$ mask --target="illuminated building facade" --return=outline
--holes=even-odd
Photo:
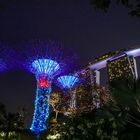
[[[99,106],[100,108],[100,94],[96,91],[94,90],[94,86],[98,86],[101,85],[100,80],[100,74],[101,70],[107,67],[108,73],[108,77],[109,81],[111,81],[120,77],[133,78],[137,79],[138,78],[137,67],[135,57],[136,57],[140,56],[140,47],[138,47],[136,48],[123,49],[113,52],[107,53],[94,59],[94,61],[89,63],[85,68],[78,72],[78,74],[86,79],[87,83],[91,85],[92,87],[91,91],[92,93],[93,100],[92,101],[94,106],[98,108]]]
[[[114,52],[110,52],[103,55],[95,58],[94,61],[89,63],[85,68],[78,72],[79,75],[83,75],[88,79],[87,82],[89,82],[89,81],[93,84],[101,85],[100,84],[100,70],[106,68],[107,66],[108,72],[108,76],[109,81],[110,81],[118,77],[125,76],[127,77],[125,78],[132,77],[137,79],[138,78],[137,67],[135,57],[136,57],[140,56],[140,49],[139,45],[138,47],[136,46],[135,48],[131,48],[118,50]]]
[[[138,77],[137,73],[136,62],[134,57],[133,56],[129,56],[126,54],[122,54],[122,55],[115,57],[111,58],[113,59],[108,60],[107,65],[108,73],[108,77],[109,81],[113,81],[115,79],[119,78],[124,77],[128,79],[132,78],[136,78]]]

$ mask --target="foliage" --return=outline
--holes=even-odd
[[[125,120],[126,114],[125,112],[121,113],[120,114],[120,109],[116,106],[115,105],[110,108],[112,106],[106,106],[100,109],[96,110],[95,110],[89,113],[89,112],[85,114],[85,113],[80,116],[75,116],[77,117],[67,119],[65,122],[58,124],[57,125],[57,131],[54,135],[54,133],[49,134],[48,140],[49,139],[54,138],[56,134],[58,135],[59,133],[59,139],[57,136],[57,139],[66,140],[66,139],[69,140],[73,139],[78,140],[87,140],[91,139],[100,140],[110,140],[129,139],[130,136],[130,139],[133,135],[130,133],[126,133],[125,130],[125,126],[128,124],[123,120]],[[124,134],[125,131],[125,136]]]
[[[117,5],[122,5],[127,8],[129,12],[128,13],[132,16],[134,16],[139,17],[140,15],[140,0],[114,0],[116,1],[110,0],[91,0],[91,4],[93,5],[95,9],[99,9],[105,12],[107,12],[109,8],[111,5],[112,4],[115,2]]]
[[[140,80],[135,81],[135,80],[122,79],[118,79],[110,83],[111,91],[112,95],[114,99],[117,103],[117,104],[123,108],[127,109],[131,109],[132,112],[136,111],[137,113],[137,101],[140,101]]]
[[[50,121],[50,126],[47,132],[47,138],[45,133],[40,135],[40,139],[57,140],[93,140],[91,139],[98,140],[140,140],[139,135],[140,120],[138,119],[140,114],[140,80],[135,81],[135,80],[119,79],[110,83],[110,88],[113,98],[109,96],[110,92],[99,86],[93,88],[101,95],[100,99],[102,103],[101,108],[96,109],[94,108],[84,111],[86,109],[83,109],[76,115],[65,116],[65,113],[70,109],[67,106],[68,101],[70,98],[67,99],[62,93],[52,93],[49,102],[53,108],[53,110],[55,113],[59,113],[59,117],[55,114],[55,121]],[[4,106],[0,104],[0,121],[5,120],[2,128],[6,128],[7,131],[14,128],[14,130],[19,129],[21,125],[18,121],[18,117],[17,114],[8,114]],[[82,105],[78,106],[83,108],[88,106],[87,102],[92,102],[92,98],[87,95],[91,95],[91,89],[90,85],[83,85],[77,88],[77,101],[82,103]],[[20,134],[21,138],[29,140],[33,138],[30,134]],[[20,123],[20,118],[19,121]]]
[[[2,129],[5,124],[6,116],[6,109],[4,105],[0,103],[0,129]]]
[[[23,129],[24,125],[22,121],[21,116],[17,113],[7,113],[5,106],[2,104],[0,104],[0,129],[6,130],[10,130]]]
[[[94,85],[93,88],[94,92],[96,92],[99,96],[100,107],[101,106],[103,106],[107,104],[111,101],[112,101],[112,97],[110,91],[104,87],[98,85]]]
[[[24,129],[24,121],[23,116],[18,113],[11,113],[7,112],[5,105],[4,105],[0,103],[0,140],[2,139],[3,140],[15,140],[20,138],[20,140],[26,140],[24,139],[28,140],[30,137],[30,140],[31,140],[31,137],[35,137],[29,132],[26,132]]]
[[[101,108],[97,109],[92,109],[87,111],[83,111],[86,109],[82,109],[82,111],[79,111],[79,114],[74,116],[68,117],[64,119],[62,116],[58,116],[63,118],[60,120],[56,123],[51,124],[50,133],[49,131],[47,139],[52,140],[52,139],[71,140],[71,139],[76,140],[87,140],[91,139],[98,140],[131,140],[136,139],[134,140],[139,140],[139,119],[137,119],[135,113],[139,118],[140,106],[140,101],[139,103],[140,95],[139,96],[140,88],[140,81],[129,80],[125,79],[119,79],[109,84],[113,98],[109,95],[110,93],[109,91],[104,89],[104,88],[97,86],[94,87],[94,90],[98,92],[101,96],[100,97],[101,104],[102,102]],[[79,101],[83,103],[81,106],[83,108],[87,106],[87,102],[91,101],[88,95],[90,92],[91,94],[91,89],[90,85],[88,86],[84,86],[84,85],[77,88],[77,99],[78,103]],[[80,106],[77,107],[80,109]],[[85,98],[87,97],[88,99]]]
[[[52,93],[50,96],[50,98],[48,102],[52,107],[54,112],[55,112],[55,119],[53,121],[57,122],[57,121],[58,112],[59,114],[62,110],[62,106],[61,101],[62,103],[61,93]]]
[[[76,100],[77,104],[76,105],[76,109],[77,115],[79,115],[84,112],[88,112],[92,110],[93,109],[93,105],[92,100],[93,100],[92,93],[92,88],[90,84],[82,84],[78,86],[77,85],[76,92]]]
[[[128,118],[125,120],[128,122],[132,125],[136,126],[139,130],[140,126],[140,118],[139,120],[140,116],[140,79],[136,80],[131,79],[127,80],[129,79],[116,79],[116,80],[110,83],[112,94],[113,97],[117,104],[122,110],[123,111],[127,111],[128,115]]]

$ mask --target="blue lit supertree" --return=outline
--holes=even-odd
[[[75,86],[79,81],[79,77],[75,75],[62,75],[64,76],[59,76],[57,79],[57,84],[58,82],[57,86],[58,84],[60,88],[63,89],[68,90],[74,88]]]
[[[47,119],[49,116],[49,106],[48,101],[50,97],[52,80],[54,79],[54,77],[62,72],[63,72],[65,65],[68,61],[69,55],[68,57],[67,53],[63,50],[60,43],[52,41],[41,41],[35,40],[37,41],[31,41],[27,43],[23,46],[25,51],[23,51],[21,55],[22,65],[25,69],[34,74],[35,74],[37,82],[36,98],[35,103],[35,107],[33,119],[31,127],[31,130],[37,134],[39,137],[40,132],[46,129],[47,127],[46,123]],[[66,54],[64,57],[64,51]]]
[[[74,109],[75,111],[76,103],[76,93],[72,91],[76,85],[80,82],[80,77],[79,79],[78,75],[74,75],[71,74],[67,75],[59,76],[56,81],[56,83],[64,92],[64,97],[67,98],[68,98],[69,102],[68,100],[68,105],[65,106],[69,106],[72,110]],[[69,93],[70,92],[72,93]]]

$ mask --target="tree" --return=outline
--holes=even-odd
[[[128,9],[129,12],[127,13],[132,16],[139,17],[140,15],[140,0],[114,0],[116,1],[112,0],[91,0],[91,4],[93,5],[95,9],[99,9],[105,12],[107,12],[111,5],[112,4],[115,2],[115,4],[119,5],[123,5],[124,7]]]
[[[58,113],[61,112],[61,107],[60,109],[61,103],[61,93],[52,93],[50,97],[50,100],[47,102],[52,106],[54,113],[55,111],[55,118],[52,120],[55,122],[57,122]]]
[[[97,140],[116,140],[120,139],[123,140],[127,139],[128,140],[132,140],[129,133],[125,132],[125,128],[126,122],[123,120],[125,119],[124,116],[123,111],[122,115],[117,115],[120,113],[120,109],[117,107],[116,106],[112,107],[112,103],[111,106],[105,106],[100,109],[94,110],[91,112],[81,114],[81,116],[75,116],[72,118],[70,118],[66,121],[57,127],[57,133],[53,134],[54,133],[49,133],[47,139],[51,140],[53,139],[60,140],[58,139],[65,140],[65,139],[69,140],[73,139],[78,140],[88,140],[92,139]]]
[[[34,135],[30,134],[28,131],[24,130],[24,123],[23,116],[19,113],[11,113],[7,112],[5,105],[4,106],[1,102],[0,105],[0,139],[5,140],[10,140],[15,139],[15,140],[20,138],[21,140],[23,136],[23,140],[26,137],[27,140],[27,137],[31,139],[31,137],[34,137]]]
[[[117,104],[123,108],[129,108],[132,112],[137,111],[137,107],[136,109],[137,104],[140,100],[140,80],[134,81],[136,80],[130,79],[120,78],[115,80],[110,83],[110,88],[112,95],[114,99],[117,103]]]
[[[1,103],[0,104],[0,129],[1,129],[5,126],[6,116],[6,110],[5,106]]]
[[[113,81],[110,83],[111,91],[113,98],[116,102],[117,106],[119,106],[122,110],[123,111],[127,111],[127,117],[126,121],[140,128],[140,119],[138,119],[140,116],[140,79],[136,80],[130,79],[129,80],[124,78],[125,79],[121,78],[123,79],[117,79],[114,81]]]
[[[101,140],[120,140],[118,139],[124,140],[128,140],[139,139],[139,118],[138,120],[135,114],[140,114],[140,80],[135,81],[135,80],[128,79],[130,80],[124,79],[117,79],[117,80],[110,83],[110,91],[109,91],[102,87],[98,86],[99,85],[94,86],[94,90],[100,95],[100,100],[101,104],[100,108],[94,108],[93,110],[93,105],[91,104],[92,109],[87,110],[86,107],[88,107],[89,103],[92,103],[91,93],[91,89],[90,85],[82,85],[77,88],[76,92],[77,106],[78,104],[77,109],[78,115],[74,115],[71,117],[67,117],[67,119],[62,119],[60,114],[59,119],[62,121],[58,121],[54,126],[56,127],[51,127],[51,131],[48,132],[48,134],[47,139],[50,140],[54,139],[58,140],[73,139],[82,140],[82,139],[86,140],[90,139]],[[52,102],[50,102],[54,107],[63,103],[59,101],[63,99],[62,98],[60,99],[56,93],[56,95],[54,94],[52,98]],[[110,92],[111,94],[113,96],[110,96]]]

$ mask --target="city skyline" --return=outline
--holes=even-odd
[[[11,46],[15,43],[32,39],[36,38],[47,39],[54,39],[58,40],[64,44],[65,48],[69,48],[75,50],[79,55],[81,59],[81,63],[83,66],[91,62],[94,58],[99,56],[107,52],[114,51],[124,48],[132,47],[140,44],[139,35],[140,37],[140,27],[139,29],[140,22],[140,18],[133,18],[128,15],[126,8],[113,6],[107,14],[94,10],[94,9],[87,0],[74,0],[68,1],[62,0],[60,1],[54,0],[38,2],[20,1],[14,0],[17,2],[6,4],[7,8],[0,11],[1,22],[0,23],[0,40],[6,42]],[[0,88],[1,86],[0,102],[5,103],[9,111],[16,111],[19,105],[24,106],[29,109],[29,114],[32,115],[33,113],[33,108],[36,85],[36,80],[33,75],[27,73],[23,71],[17,71],[13,72],[0,74]],[[101,73],[101,77],[106,77],[105,73]],[[137,63],[139,69],[140,62]],[[32,118],[29,118],[30,123]],[[20,49],[20,46],[16,47]]]

